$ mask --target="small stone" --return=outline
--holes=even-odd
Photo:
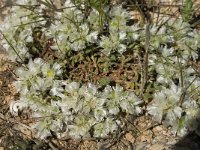
[[[150,150],[163,150],[164,148],[165,147],[161,144],[154,144],[156,145],[152,145],[149,149]]]
[[[140,126],[144,129],[146,127],[146,123],[141,123]]]
[[[149,123],[148,122],[147,127],[149,127],[153,124]]]
[[[131,133],[127,133],[125,136],[126,140],[127,140],[132,143],[136,142],[135,141],[135,139]]]
[[[140,137],[141,142],[144,142],[151,143],[153,134],[152,131],[148,130],[149,131],[145,131]]]
[[[159,132],[163,130],[164,129],[160,126],[156,126],[158,127],[153,128],[153,132]]]
[[[159,144],[157,143],[162,144],[168,143],[167,142],[167,140],[165,136],[161,135],[156,137],[155,137],[152,142],[152,144],[157,144],[155,143]]]
[[[167,133],[164,129],[162,133],[164,134],[162,135],[167,135]]]
[[[145,142],[141,142],[136,145],[136,150],[144,150],[147,144]]]

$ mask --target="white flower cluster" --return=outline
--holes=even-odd
[[[79,51],[83,50],[89,45],[96,44],[97,48],[100,48],[102,53],[108,56],[113,52],[117,52],[121,54],[127,50],[127,45],[134,41],[137,35],[135,32],[136,27],[132,26],[128,26],[127,23],[131,18],[130,14],[124,9],[120,6],[113,6],[110,11],[106,7],[102,10],[104,15],[100,14],[99,10],[92,8],[86,20],[82,11],[75,7],[65,9],[62,13],[58,12],[55,17],[60,19],[54,22],[49,29],[49,35],[57,39],[57,45],[53,48],[59,50],[58,55],[63,56],[66,52],[70,50]],[[105,26],[107,26],[109,33],[109,35],[101,33]],[[65,5],[67,7],[69,2],[68,0]],[[109,17],[110,19],[105,20]]]
[[[173,79],[177,79],[179,85],[183,82],[184,86],[186,87],[191,84],[191,87],[195,82],[199,82],[199,78],[196,76],[196,72],[195,68],[190,65],[189,62],[196,62],[198,58],[198,50],[200,46],[199,41],[200,43],[200,37],[199,39],[200,34],[195,30],[192,30],[187,23],[181,21],[183,20],[179,19],[172,23],[171,21],[166,22],[166,26],[162,26],[159,30],[155,29],[156,34],[152,34],[151,37],[152,42],[151,45],[157,45],[156,49],[153,47],[149,57],[149,65],[155,68],[157,75],[157,83],[165,86],[165,87],[169,86],[173,83],[174,83]],[[164,41],[160,40],[163,38],[167,39]],[[154,39],[157,43],[157,44],[153,41]],[[183,81],[180,79],[183,78]],[[155,28],[154,26],[151,28]],[[155,38],[159,38],[157,39],[155,40]],[[192,80],[195,79],[194,81]]]
[[[43,10],[46,6],[42,4],[39,4],[37,0],[26,0],[20,1],[22,0],[17,0],[16,3],[17,5],[12,7],[11,10],[11,15],[5,18],[4,22],[3,23],[0,27],[0,40],[1,38],[0,44],[8,51],[10,60],[15,61],[19,61],[19,62],[23,61],[27,58],[30,58],[31,56],[27,47],[27,42],[32,42],[33,40],[32,34],[32,30],[34,27],[43,26],[45,25],[47,21],[44,16],[39,14],[43,12]]]
[[[153,26],[151,30],[151,44],[151,48],[152,52],[149,57],[149,65],[154,68],[157,74],[156,84],[162,88],[161,90],[155,93],[153,101],[148,105],[147,110],[149,114],[151,114],[156,121],[164,123],[167,126],[172,126],[172,131],[176,134],[180,136],[187,134],[190,129],[193,130],[197,128],[195,125],[199,124],[193,120],[199,119],[198,117],[199,103],[198,105],[199,96],[195,96],[200,92],[200,80],[194,67],[189,66],[190,61],[196,62],[198,58],[198,49],[200,46],[199,42],[200,42],[199,34],[196,30],[192,30],[187,23],[183,22],[180,18],[175,22],[170,21],[166,22],[166,26],[162,26],[159,30],[157,27]]]
[[[154,100],[148,105],[147,109],[148,113],[152,115],[154,119],[155,120],[159,122],[163,122],[164,125],[168,126],[172,126],[172,132],[180,136],[184,136],[188,131],[190,129],[194,129],[198,126],[194,127],[195,123],[197,126],[196,122],[192,122],[192,118],[193,119],[197,117],[199,108],[196,101],[190,98],[186,95],[183,97],[181,88],[173,84],[172,84],[171,88],[167,89],[168,88],[164,88],[160,91],[154,94]],[[180,99],[181,100],[181,104],[180,101]]]
[[[121,111],[131,114],[137,115],[143,111],[139,106],[143,101],[136,97],[134,93],[123,90],[122,86],[116,85],[115,87],[107,86],[103,91],[99,91],[97,87],[90,83],[81,86],[79,83],[60,80],[56,79],[62,72],[61,66],[59,64],[55,63],[51,65],[40,59],[35,59],[34,61],[30,60],[28,64],[27,68],[18,68],[16,72],[19,77],[18,81],[15,82],[16,87],[20,92],[20,100],[11,105],[11,112],[16,115],[23,107],[27,107],[31,108],[33,117],[39,117],[43,119],[32,126],[38,130],[38,135],[40,138],[44,138],[50,135],[50,130],[58,134],[60,138],[64,136],[77,138],[97,137],[105,137],[117,130],[120,122],[119,117],[117,117]],[[58,133],[62,131],[64,124],[66,125],[65,134],[59,135]],[[92,129],[94,130],[94,134],[89,133]]]
[[[54,63],[52,66],[48,63],[44,62],[42,59],[38,58],[37,57],[34,61],[30,60],[27,66],[21,67],[16,70],[16,75],[19,77],[17,81],[14,82],[15,85],[17,90],[23,95],[26,95],[29,91],[37,93],[37,92],[45,90],[52,84],[54,78],[55,81],[56,77],[62,74],[62,70],[60,65],[58,63]]]
[[[113,49],[121,54],[126,51],[127,42],[126,44],[127,38],[127,32],[129,27],[126,25],[127,21],[131,18],[130,14],[120,6],[116,6],[118,7],[113,7],[110,13],[111,21],[110,19],[109,26],[109,33],[110,33],[109,37],[105,36],[103,36],[102,35],[101,40],[99,43],[100,47],[101,47],[104,49],[102,50],[104,54],[109,55]]]
[[[134,42],[139,40],[144,45],[145,37],[145,27],[140,27],[135,24],[131,25],[127,25],[128,21],[130,21],[132,17],[129,12],[128,12],[120,6],[113,6],[110,10],[105,6],[102,11],[103,16],[98,9],[93,8],[86,17],[82,10],[74,5],[70,0],[66,1],[64,6],[67,7],[61,12],[55,12],[52,21],[53,23],[47,28],[44,27],[48,19],[42,16],[46,15],[39,15],[40,13],[45,12],[46,6],[38,1],[27,0],[22,2],[18,1],[19,5],[23,3],[23,7],[17,6],[13,7],[11,16],[6,18],[4,25],[0,28],[7,40],[5,39],[1,42],[11,55],[12,60],[19,60],[19,55],[22,59],[31,57],[28,50],[26,43],[33,40],[32,33],[32,29],[35,27],[42,27],[47,37],[52,37],[56,40],[56,44],[50,47],[55,50],[58,50],[58,56],[64,58],[66,52],[70,50],[79,51],[86,49],[86,47],[92,44],[101,49],[101,52],[108,56],[113,52],[117,52],[121,54],[126,51],[130,44],[134,46]],[[171,55],[178,50],[182,55],[184,59],[180,61],[187,61],[190,57],[197,58],[197,49],[199,46],[199,34],[194,30],[190,29],[188,24],[179,19],[175,21],[165,21],[169,18],[164,18],[159,21],[157,25],[152,25],[150,31],[151,35],[150,42],[151,44],[150,49],[153,51],[160,51],[165,55]],[[176,44],[177,48],[173,50],[167,46],[170,44]],[[11,45],[16,49],[13,52]],[[103,30],[107,30],[105,35]],[[36,6],[31,9],[30,10],[31,6]],[[166,22],[164,26],[162,22]],[[18,55],[15,54],[17,50]]]

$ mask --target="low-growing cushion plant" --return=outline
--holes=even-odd
[[[8,53],[11,61],[17,62],[19,67],[16,70],[16,80],[14,84],[20,95],[18,100],[11,103],[10,110],[13,115],[19,115],[25,109],[31,110],[31,117],[39,120],[30,126],[37,131],[39,137],[43,139],[53,134],[60,138],[88,138],[92,137],[97,138],[115,137],[120,132],[117,130],[124,128],[127,121],[123,118],[129,115],[138,116],[147,113],[156,121],[172,128],[173,133],[182,136],[188,133],[190,129],[195,130],[197,128],[199,103],[200,84],[199,71],[195,64],[200,59],[198,53],[200,46],[200,33],[195,29],[181,17],[176,19],[165,17],[160,18],[158,22],[142,25],[138,23],[134,23],[134,18],[126,7],[121,4],[115,5],[106,0],[93,0],[89,1],[79,0],[66,0],[62,8],[58,8],[53,4],[51,0],[18,0],[11,10],[11,15],[5,18],[4,22],[0,28],[2,39],[1,43]],[[149,40],[148,55],[148,82],[143,86],[144,55],[146,47],[147,40]],[[147,30],[149,30],[150,38],[147,38]],[[197,122],[190,122],[195,119]]]

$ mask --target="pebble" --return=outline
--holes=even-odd
[[[168,142],[165,136],[160,135],[156,137],[152,140],[152,144],[157,144],[155,143],[164,144]]]
[[[126,140],[127,140],[132,143],[135,143],[135,139],[131,133],[127,133],[125,136]]]
[[[160,126],[155,126],[157,127],[153,128],[153,132],[159,132],[163,130],[164,129]]]
[[[141,143],[137,143],[136,148],[135,150],[145,150],[145,148],[147,144],[144,142],[139,142]]]
[[[164,150],[164,145],[162,144],[154,144],[156,145],[152,145],[149,149],[150,150]]]
[[[152,139],[152,136],[150,135],[151,136],[147,135],[143,135],[140,137],[140,141],[143,142],[151,143]]]

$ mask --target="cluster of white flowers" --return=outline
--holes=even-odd
[[[136,96],[133,92],[125,91],[120,85],[112,86],[108,85],[103,89],[91,83],[80,85],[82,84],[73,81],[63,80],[66,67],[61,64],[69,54],[87,50],[89,48],[94,49],[108,57],[117,53],[122,56],[126,51],[132,51],[144,48],[146,39],[146,26],[141,26],[138,24],[131,24],[132,17],[129,12],[120,5],[115,5],[110,7],[104,6],[100,10],[94,7],[84,11],[85,7],[83,2],[78,8],[71,0],[66,0],[63,8],[58,11],[54,10],[50,16],[47,15],[51,4],[48,0],[16,0],[19,5],[13,6],[11,15],[6,18],[0,29],[2,39],[1,43],[5,49],[9,52],[11,60],[25,63],[29,59],[28,63],[17,69],[16,74],[19,78],[14,83],[20,95],[19,100],[10,105],[11,112],[15,115],[24,107],[29,107],[32,111],[32,117],[43,118],[33,125],[33,129],[37,129],[39,138],[44,138],[48,136],[54,131],[59,138],[66,137],[83,138],[92,137],[106,137],[111,133],[113,134],[123,122],[119,117],[122,111],[128,114],[137,115],[143,112],[140,105],[144,102]],[[172,126],[172,130],[179,135],[184,135],[189,127],[196,128],[190,121],[194,117],[196,117],[199,106],[198,102],[200,90],[200,79],[196,74],[196,70],[188,63],[191,61],[195,62],[198,57],[198,51],[200,47],[200,33],[192,28],[180,18],[175,21],[168,18],[163,18],[156,24],[150,24],[149,66],[157,73],[155,85],[162,88],[156,90],[153,100],[147,107],[147,111],[156,121],[161,122],[168,126]],[[43,36],[54,41],[50,46],[51,50],[56,53],[57,59],[49,61],[42,58],[36,58],[29,50],[28,43],[34,44],[34,29],[40,27]],[[46,45],[41,45],[44,49]]]
[[[118,7],[113,7],[110,13],[111,21],[110,19],[109,26],[109,33],[110,33],[109,37],[105,36],[103,36],[102,35],[101,40],[99,43],[100,47],[104,48],[102,50],[104,54],[108,55],[114,50],[120,53],[121,54],[126,51],[127,43],[127,32],[129,27],[126,24],[128,20],[130,20],[131,17],[129,13],[120,6],[116,6]]]
[[[31,53],[30,55],[29,50],[27,47],[27,42],[32,42],[33,40],[32,34],[32,30],[34,27],[43,26],[45,25],[47,21],[43,15],[39,14],[42,13],[44,8],[46,8],[46,6],[42,4],[41,4],[36,0],[26,0],[20,1],[22,0],[17,0],[15,3],[19,5],[16,5],[11,8],[11,15],[5,18],[4,22],[3,23],[0,27],[0,32],[4,35],[0,34],[0,39],[2,39],[0,43],[4,48],[8,51],[10,60],[22,62],[23,61],[27,58],[31,58]]]
[[[192,119],[196,118],[198,114],[197,115],[198,111],[199,108],[196,101],[188,97],[188,95],[184,95],[184,98],[183,96],[182,89],[172,83],[171,88],[164,88],[160,91],[156,93],[155,93],[153,101],[148,105],[147,109],[148,113],[152,115],[154,119],[155,120],[159,122],[163,122],[164,125],[168,126],[172,126],[172,132],[180,136],[184,136],[188,131],[190,129],[194,129],[198,126],[194,127],[194,126],[196,122],[192,122]],[[180,99],[183,98],[182,100]]]
[[[52,64],[52,65],[45,62],[41,59],[38,58],[33,61],[31,59],[26,68],[18,68],[16,72],[19,77],[18,81],[15,82],[16,87],[20,92],[20,99],[11,105],[11,112],[16,115],[23,107],[27,107],[31,108],[33,117],[38,117],[43,118],[32,126],[38,130],[38,135],[40,138],[44,138],[50,135],[50,130],[58,133],[62,131],[64,124],[67,125],[65,134],[60,135],[60,138],[64,136],[79,138],[85,138],[93,136],[96,137],[105,137],[117,130],[120,122],[118,115],[121,111],[131,114],[137,115],[142,112],[140,105],[143,101],[136,97],[134,93],[123,90],[122,86],[116,85],[115,87],[107,86],[103,91],[99,91],[97,86],[90,83],[81,86],[79,83],[55,79],[63,73],[60,65],[56,63]],[[92,129],[94,129],[93,135],[89,134]]]
[[[161,122],[167,126],[171,126],[174,133],[180,136],[183,136],[188,133],[190,129],[193,130],[197,128],[197,124],[195,120],[199,120],[198,114],[199,106],[198,102],[199,98],[199,94],[191,94],[194,93],[199,93],[200,91],[199,85],[200,80],[195,69],[189,65],[190,61],[196,62],[198,58],[198,49],[200,46],[199,42],[200,42],[199,34],[196,30],[192,30],[187,23],[183,22],[180,18],[175,22],[170,21],[166,22],[166,26],[162,26],[158,31],[158,27],[152,25],[151,34],[151,49],[153,53],[150,53],[149,60],[149,65],[154,68],[157,74],[156,83],[162,89],[155,93],[153,101],[148,105],[147,109],[148,113],[152,115],[155,120],[161,123]]]
[[[100,14],[97,10],[93,9],[90,13],[87,20],[84,19],[84,14],[78,9],[73,7],[64,10],[63,13],[57,13],[58,17],[63,21],[58,21],[50,27],[50,35],[57,38],[58,44],[54,49],[59,49],[63,52],[70,50],[78,51],[86,49],[86,43],[91,44],[96,43],[102,50],[101,52],[108,56],[113,52],[117,51],[121,54],[126,51],[127,44],[130,43],[129,37],[127,32],[132,30],[126,24],[129,18],[131,18],[129,13],[124,9],[120,6],[115,6],[109,12],[105,7],[104,13],[110,15],[106,17],[111,18],[106,24],[105,20],[105,16],[100,16]],[[108,26],[109,36],[103,35],[105,34],[100,33],[104,26]],[[103,24],[101,24],[101,20],[103,20]],[[102,38],[98,39],[98,37],[99,36]],[[102,17],[100,21],[99,19],[100,17]]]

